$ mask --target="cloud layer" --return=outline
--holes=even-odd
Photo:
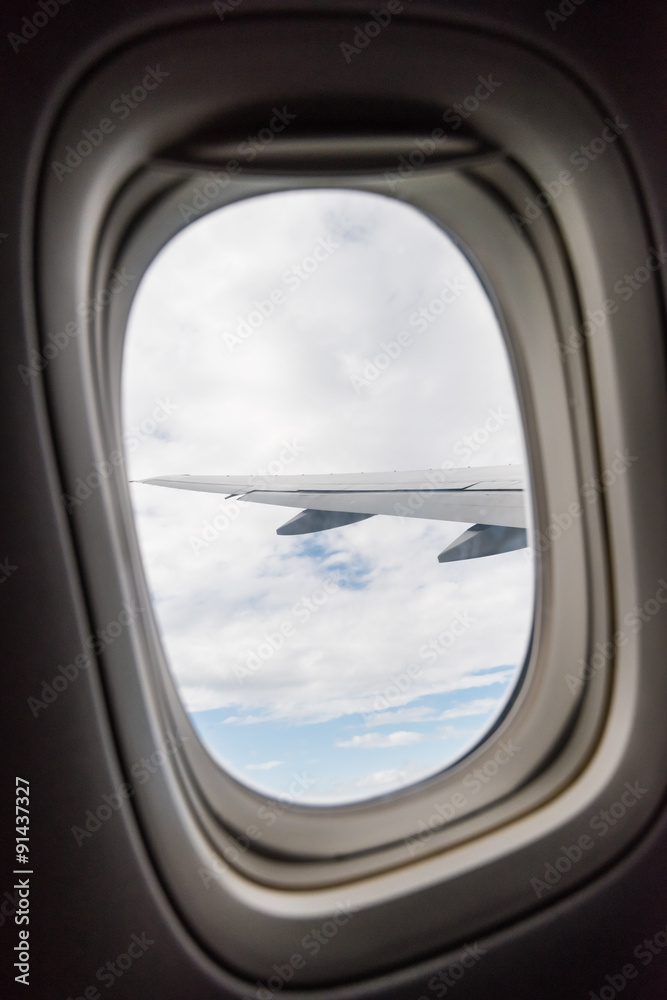
[[[143,422],[160,400],[170,400],[171,413],[128,454],[130,480],[184,473],[228,475],[364,472],[523,463],[523,438],[508,361],[495,315],[474,271],[456,245],[426,216],[395,200],[357,192],[324,190],[283,193],[238,202],[191,225],[162,250],[141,282],[130,317],[124,361],[123,410],[126,434]],[[475,742],[501,711],[525,655],[533,616],[533,566],[527,550],[442,566],[436,557],[467,525],[380,515],[346,527],[304,536],[276,536],[275,530],[296,512],[205,494],[133,484],[131,488],[139,540],[162,639],[182,697],[213,754],[242,780],[268,794],[279,795],[296,767],[308,767],[316,780],[309,801],[364,798],[434,773]],[[387,764],[369,768],[370,750]],[[384,725],[414,728],[379,734]]]

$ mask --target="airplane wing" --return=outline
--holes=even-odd
[[[527,546],[523,469],[519,466],[495,467],[379,473],[255,476],[212,476],[182,475],[153,478],[141,481],[145,484],[181,489],[220,493],[248,502],[299,508],[301,512],[276,530],[281,535],[309,533],[353,523],[378,514],[475,523],[438,556],[439,561],[446,562],[505,552]]]

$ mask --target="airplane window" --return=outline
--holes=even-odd
[[[414,206],[381,195],[345,189],[277,191],[235,202],[192,222],[159,252],[140,283],[128,323],[123,366],[124,438],[137,531],[157,624],[183,702],[207,751],[240,782],[271,798],[325,805],[356,802],[406,787],[455,763],[487,735],[517,689],[531,634],[534,605],[534,569],[529,541],[530,513],[521,419],[500,324],[479,277],[453,239]]]

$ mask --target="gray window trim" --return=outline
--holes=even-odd
[[[371,74],[376,91],[387,98],[428,96],[445,107],[460,101],[480,73],[503,84],[475,111],[474,130],[505,157],[484,156],[455,171],[419,172],[400,193],[456,233],[487,283],[505,327],[526,426],[537,531],[579,499],[581,485],[611,466],[616,450],[641,443],[642,463],[598,499],[539,557],[536,632],[525,682],[490,743],[511,738],[527,747],[467,818],[432,834],[417,857],[401,843],[490,748],[485,744],[453,769],[385,801],[332,810],[289,809],[264,854],[250,849],[231,861],[232,838],[258,804],[255,795],[214,768],[194,737],[136,792],[134,801],[155,861],[177,907],[213,955],[253,976],[265,976],[295,951],[315,921],[324,922],[343,904],[355,915],[314,962],[294,974],[295,986],[335,979],[343,953],[348,976],[370,974],[464,940],[536,906],[531,878],[587,829],[587,818],[619,797],[625,782],[643,782],[648,790],[619,835],[602,842],[553,888],[554,897],[603,867],[636,835],[664,791],[667,740],[659,710],[667,679],[641,659],[647,631],[630,636],[572,699],[564,679],[602,643],[609,643],[625,613],[646,598],[652,583],[637,561],[635,498],[649,487],[660,496],[661,457],[642,435],[641,408],[628,400],[629,378],[660,399],[656,374],[629,347],[636,324],[658,345],[659,315],[653,287],[647,287],[582,346],[561,356],[558,345],[607,296],[615,280],[644,261],[649,242],[619,142],[518,234],[509,217],[567,167],[572,151],[599,133],[604,117],[563,75],[530,54],[465,31],[406,21],[392,25],[393,41],[377,38],[363,70],[345,64],[338,45],[354,21],[240,17],[228,25],[203,24],[147,40],[107,61],[66,109],[45,164],[37,262],[43,338],[75,319],[77,306],[104,289],[120,260],[148,261],[180,225],[165,210],[164,198],[176,204],[185,169],[164,162],[164,150],[245,102],[274,99],[276,93],[318,94],[324,67],[328,86],[341,100],[355,95],[355,73]],[[111,475],[71,514],[94,625],[114,620],[123,601],[137,602],[146,612],[106,650],[99,665],[126,769],[160,745],[171,725],[193,737],[169,677],[149,606],[124,479]],[[73,338],[45,372],[66,493],[121,442],[118,383],[128,296],[95,313],[87,334]],[[104,157],[91,155],[58,181],[50,164],[104,114],[119,93],[159,62],[170,74],[126,123],[105,139]],[[155,197],[163,200],[144,236],[127,234],[133,220]],[[611,204],[623,237],[612,245],[600,236]],[[392,45],[398,43],[413,72],[398,80],[392,70]],[[381,192],[383,182],[365,174],[344,183]],[[254,189],[288,182],[246,175],[240,185]],[[629,739],[638,727],[653,735],[650,748]],[[284,37],[283,56],[275,60],[275,32]],[[309,62],[301,47],[316,35]],[[299,50],[299,77],[288,53]],[[540,109],[550,107],[548,134]]]

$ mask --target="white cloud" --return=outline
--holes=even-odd
[[[435,717],[435,709],[424,706],[417,706],[412,708],[407,708],[389,712],[384,712],[376,714],[367,718],[366,723],[369,726],[393,725],[405,723],[411,723],[427,721]]]
[[[497,707],[497,699],[480,699],[461,705],[446,710],[438,716],[438,720],[470,716],[481,714],[486,714]]]
[[[427,776],[431,771],[427,768],[416,764],[412,762],[403,766],[374,771],[355,778],[349,778],[337,784],[337,790],[336,801],[340,801],[344,795],[348,801],[359,801],[367,798],[372,795],[385,794],[394,790],[416,782]]]
[[[422,733],[403,731],[398,731],[391,734],[384,735],[377,733],[371,733],[355,736],[349,740],[345,741],[337,741],[336,745],[339,747],[350,748],[357,748],[376,749],[408,745],[420,742],[423,738]]]
[[[407,775],[406,769],[402,768],[395,768],[374,772],[357,780],[353,783],[356,788],[365,788],[392,785],[403,783]]]
[[[274,761],[276,760],[262,763],[252,764],[247,764],[246,767],[247,770],[268,770],[281,765],[285,762],[281,761]]]
[[[315,191],[247,199],[197,221],[164,247],[138,288],[128,327],[123,372],[123,418],[126,429],[141,423],[160,397],[178,404],[168,421],[127,454],[130,480],[174,473],[253,474],[280,460],[287,441],[304,450],[282,471],[292,473],[429,469],[447,463],[489,465],[523,461],[522,433],[508,362],[492,309],[468,262],[432,221],[399,201],[352,192]],[[376,702],[412,664],[422,668],[409,687],[387,702],[395,716],[375,725],[418,723],[416,698],[510,682],[525,653],[532,623],[533,571],[521,552],[444,566],[435,558],[467,525],[383,516],[316,535],[280,537],[274,531],[296,511],[224,500],[224,496],[131,485],[137,531],[160,634],[181,695],[188,710],[227,709],[226,722],[312,724],[376,710]],[[341,245],[232,353],[224,336],[276,289],[286,290],[284,274],[328,234]],[[403,330],[413,333],[413,344],[360,394],[349,379]],[[470,288],[421,333],[409,322],[412,314],[458,274]],[[465,461],[456,445],[485,421],[489,407],[502,406],[511,417]],[[445,631],[457,613],[473,608],[476,622],[433,662],[424,655],[424,645]],[[342,569],[349,581],[306,618],[304,605],[333,567]],[[274,648],[257,669],[240,681],[239,670],[274,638]],[[205,534],[212,539],[198,552],[191,543]],[[281,626],[291,634],[280,644]]]

